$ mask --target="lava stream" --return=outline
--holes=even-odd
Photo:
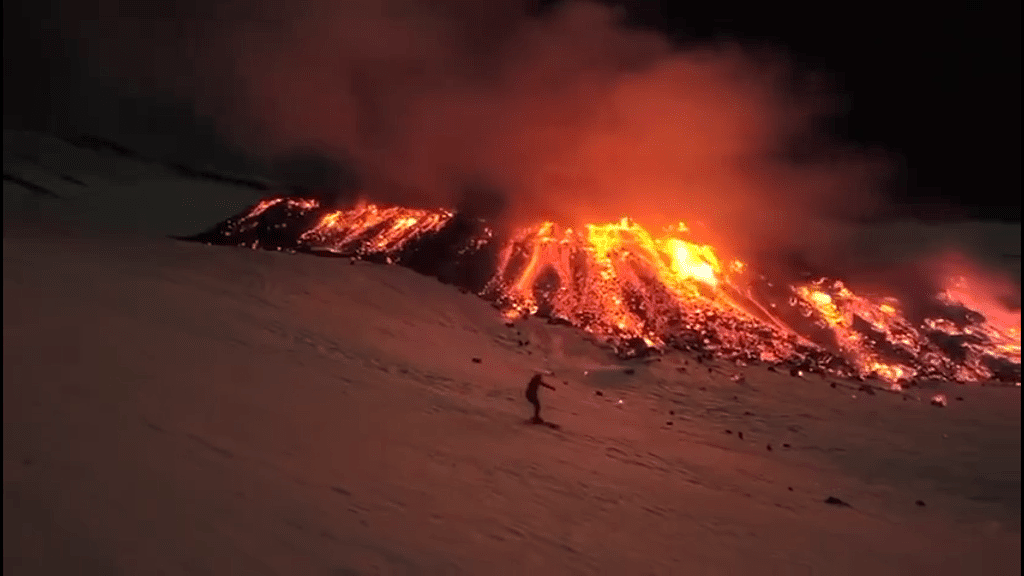
[[[1020,314],[999,303],[987,285],[966,274],[948,274],[943,289],[931,298],[939,312],[915,323],[901,312],[902,303],[894,298],[857,295],[841,280],[824,278],[796,283],[761,276],[740,260],[725,258],[715,248],[692,241],[683,222],[655,235],[631,219],[573,229],[546,222],[520,230],[506,238],[498,238],[485,222],[468,219],[450,211],[359,204],[348,210],[327,210],[313,200],[283,197],[268,200],[192,239],[213,243],[327,253],[406,265],[463,286],[496,303],[508,318],[537,315],[575,326],[614,346],[620,354],[631,355],[671,347],[693,350],[736,361],[782,363],[839,376],[875,376],[895,386],[914,378],[972,381],[995,379],[1020,382]]]

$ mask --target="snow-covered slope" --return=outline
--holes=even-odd
[[[51,208],[7,215],[8,202],[20,197],[28,207],[58,202],[30,195],[5,181],[4,277],[4,571],[11,574],[780,574],[1018,574],[1020,567],[1020,389],[958,386],[914,390],[911,399],[855,385],[670,356],[651,362],[621,363],[571,329],[530,320],[509,327],[484,301],[399,267],[176,242],[162,235],[192,231],[231,213],[256,192],[240,187],[183,180],[148,164],[146,175],[116,184],[97,167],[69,169],[68,176],[95,184],[79,192],[85,211]],[[527,425],[524,385],[534,371],[547,371],[556,391],[542,390],[543,415],[562,429]],[[135,226],[116,228],[99,195],[148,199],[131,205]],[[937,392],[948,395],[945,409],[927,402]],[[852,506],[826,504],[830,495]]]
[[[155,236],[192,234],[214,222],[257,201],[269,183],[255,177],[220,175],[223,179],[236,179],[240,183],[233,185],[209,178],[183,177],[181,167],[114,151],[96,144],[88,149],[55,137],[30,133],[4,131],[4,221],[27,221],[107,232],[132,232]]]

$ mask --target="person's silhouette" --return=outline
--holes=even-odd
[[[533,406],[534,410],[534,414],[531,420],[532,423],[542,423],[544,422],[540,416],[540,410],[541,408],[538,395],[539,387],[542,386],[554,390],[556,389],[543,381],[541,374],[535,374],[529,382],[525,394],[526,398]]]

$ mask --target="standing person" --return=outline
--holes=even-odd
[[[541,408],[538,395],[539,387],[543,386],[552,390],[556,389],[543,381],[541,374],[535,374],[529,382],[526,391],[526,399],[534,406],[534,414],[531,423],[538,424],[544,422],[540,416],[540,410]]]

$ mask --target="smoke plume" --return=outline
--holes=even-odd
[[[868,213],[880,203],[877,191],[889,172],[884,154],[848,150],[827,137],[820,127],[845,104],[823,82],[801,75],[778,49],[719,42],[680,50],[657,32],[627,28],[612,7],[588,2],[566,2],[544,10],[520,1],[428,0],[273,1],[245,0],[139,3],[105,0],[101,8],[68,8],[64,20],[94,65],[108,68],[147,91],[167,93],[191,101],[199,115],[212,119],[226,140],[270,161],[310,151],[344,165],[345,182],[358,182],[362,192],[375,200],[430,205],[499,207],[510,223],[543,218],[574,223],[631,217],[651,227],[684,221],[722,247],[742,251],[798,248],[836,240],[832,218]]]

